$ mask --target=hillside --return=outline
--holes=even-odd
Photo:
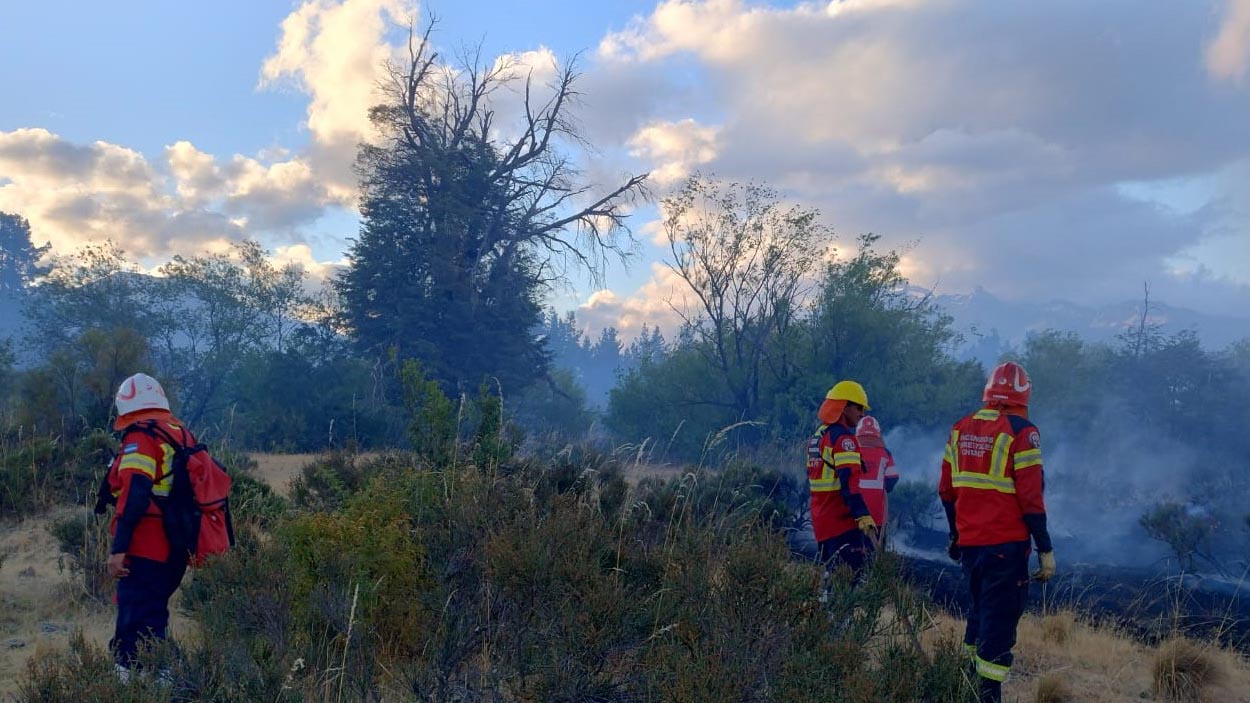
[[[60,508],[16,524],[6,530],[0,542],[0,552],[8,555],[0,571],[0,592],[5,608],[3,640],[21,640],[22,646],[7,646],[0,654],[0,694],[16,693],[25,662],[32,657],[54,662],[72,639],[71,630],[81,628],[89,651],[98,652],[111,633],[111,608],[103,607],[86,596],[79,585],[81,578],[57,566],[65,563],[49,530],[57,521],[73,517],[77,512],[67,508]],[[1171,645],[1148,645],[1137,642],[1113,630],[1091,626],[1068,612],[1027,616],[1021,626],[1016,675],[1007,687],[1007,700],[1045,703],[1072,702],[1117,703],[1122,701],[1169,700],[1155,695],[1153,685],[1154,670]],[[511,534],[488,529],[489,541],[505,538],[515,558],[505,558],[489,568],[502,580],[496,587],[508,592],[510,580],[518,579],[535,587],[548,582],[547,589],[560,582],[559,571],[573,567],[547,560],[581,544],[594,545],[596,528],[582,518],[581,528],[562,535],[542,526],[542,521],[532,524],[534,530]],[[337,476],[345,487],[370,472],[385,471],[385,457],[355,463],[333,458],[321,458],[298,472],[292,468],[314,457],[258,455],[253,475],[264,478],[278,494],[293,496],[296,502],[311,506],[310,501],[329,499],[330,476]],[[742,510],[757,511],[765,504],[750,499],[733,506],[742,497],[729,499],[728,484],[714,480],[712,476],[691,474],[685,479],[630,481],[629,496],[646,502],[680,524],[683,510],[662,507],[687,505],[688,514],[714,516],[706,511],[717,502],[716,495],[727,502],[714,510],[738,515]],[[875,624],[865,631],[875,643],[869,647],[872,657],[897,656],[889,644],[907,631],[898,629],[898,618],[890,613],[911,612],[918,623],[926,654],[940,667],[959,631],[960,624],[950,616],[930,606],[913,611],[908,599],[880,603],[869,599],[852,606],[859,612],[870,612],[882,607]],[[1250,666],[1243,657],[1207,645],[1195,644],[1198,658],[1209,664],[1209,683],[1204,685],[1206,700],[1233,703],[1250,700]],[[611,495],[610,483],[577,488],[578,476],[585,476],[592,462],[571,473],[557,465],[548,466],[535,480],[533,495],[545,501],[566,495],[582,505],[589,498],[598,506],[604,498]],[[742,555],[753,554],[737,568],[750,568],[749,572],[731,578],[764,579],[760,584],[769,588],[780,583],[789,583],[788,588],[805,588],[808,576],[814,576],[815,569],[786,565],[781,573],[761,560],[773,549],[749,540],[744,543],[729,537],[730,556],[750,544],[757,544]],[[681,634],[682,617],[674,611],[676,631],[667,630],[671,634],[692,637],[717,651],[721,646],[753,648],[750,643],[760,635],[723,633],[729,640],[719,640],[710,632]],[[184,610],[176,616],[174,627],[175,634],[197,648],[198,623],[209,623],[221,635],[223,623],[204,619],[206,613]],[[210,596],[204,589],[218,589],[225,574],[209,570],[198,574],[184,585],[184,591],[190,590],[195,600]],[[569,584],[585,590],[583,597],[595,598],[596,583],[605,584],[590,572],[578,571]],[[715,628],[714,618],[745,617],[745,611],[725,610],[714,607],[698,617],[708,619],[703,627]],[[253,596],[263,598],[267,577],[258,564],[244,567],[259,580],[247,587]],[[553,583],[527,571],[535,558],[557,570],[550,575],[556,579]],[[598,627],[613,627],[606,621],[600,624],[579,620],[573,632],[588,636]],[[689,541],[700,532],[670,532],[668,540],[688,544],[684,549],[696,548]],[[327,539],[337,539],[334,518],[335,511],[318,519],[328,533]],[[572,650],[564,650],[564,656],[578,658],[602,656],[593,654],[599,649],[582,649],[584,644]],[[457,479],[454,483],[465,496],[476,493],[473,479]],[[466,531],[478,530],[468,513],[450,523]],[[707,690],[700,694],[690,692],[680,700],[722,700]],[[700,675],[728,681],[742,681],[731,672],[713,673],[709,670]],[[303,680],[305,700],[320,684],[315,680]],[[299,575],[283,574],[282,583],[298,588]],[[501,623],[509,619],[504,599],[495,615]],[[384,700],[408,700],[384,684],[382,691],[391,690]],[[235,617],[247,619],[249,609],[229,610]],[[666,629],[649,625],[644,629],[659,637]],[[555,507],[548,520],[557,520],[564,509]],[[584,680],[584,684],[599,680],[606,674],[602,672]],[[491,659],[502,656],[504,639],[490,646],[502,648]],[[385,492],[369,500],[376,509]],[[686,666],[680,658],[672,661],[667,666]],[[546,552],[550,557],[541,559],[535,548]],[[436,559],[436,538],[429,559]],[[669,493],[665,485],[679,488],[678,493]],[[767,612],[775,606],[755,603]],[[618,636],[609,629],[601,634],[607,637]],[[501,477],[496,484],[502,488],[508,483]],[[420,571],[442,579],[424,567]],[[703,579],[691,571],[687,578]],[[523,695],[504,700],[527,700]],[[291,668],[291,661],[284,660],[283,668]],[[749,574],[762,568],[759,578]],[[598,464],[600,470],[608,470],[608,465]],[[564,685],[578,685],[575,678]],[[888,600],[896,597],[883,590]],[[764,474],[752,479],[758,481],[768,476]],[[504,553],[496,552],[495,559],[501,559]],[[905,697],[881,700],[912,700]],[[766,697],[762,700],[791,700]],[[248,489],[248,496],[256,495],[253,489]],[[187,603],[176,596],[175,603]],[[613,605],[603,615],[616,610]],[[394,652],[380,656],[394,657]],[[626,666],[623,659],[616,666]],[[634,559],[644,558],[640,552]],[[558,530],[558,521],[551,526]],[[506,660],[496,660],[502,666]]]

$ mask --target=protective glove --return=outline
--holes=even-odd
[[[870,515],[865,515],[856,519],[856,523],[859,529],[866,534],[873,534],[878,526]]]
[[[1053,550],[1049,552],[1039,552],[1038,556],[1039,560],[1039,568],[1032,576],[1033,579],[1040,582],[1045,582],[1049,580],[1054,576],[1056,569],[1056,564]]]
[[[947,555],[953,560],[957,562],[961,561],[962,551],[958,543],[958,535],[952,532],[949,536]]]

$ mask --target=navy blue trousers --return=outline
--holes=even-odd
[[[134,665],[139,643],[144,639],[165,639],[168,634],[169,611],[168,606],[169,600],[179,585],[186,570],[186,560],[164,563],[137,557],[128,557],[129,575],[119,580],[117,588],[117,604],[118,608],[115,635],[110,643],[116,663],[128,668]]]
[[[875,551],[872,541],[858,529],[854,529],[819,543],[819,559],[826,569],[831,571],[844,564],[849,567],[858,580],[868,560]]]
[[[1030,546],[1028,541],[986,546],[963,547],[961,561],[971,601],[964,641],[970,653],[975,650],[974,661],[984,689],[996,690],[1005,678],[1011,666],[1018,622],[1024,611],[1027,600],[1029,584],[1028,561]],[[990,692],[983,690],[983,700],[996,700]]]

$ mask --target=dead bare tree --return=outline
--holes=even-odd
[[[449,65],[432,48],[430,28],[421,34],[410,32],[407,60],[391,66],[381,89],[386,100],[369,112],[382,140],[361,146],[357,167],[361,178],[363,229],[348,255],[352,264],[339,281],[349,324],[362,345],[378,353],[397,348],[401,357],[420,356],[434,376],[454,384],[477,384],[483,376],[494,376],[517,388],[542,375],[547,359],[531,331],[540,317],[542,296],[553,286],[565,283],[573,270],[585,271],[598,280],[610,255],[625,256],[636,243],[625,224],[632,203],[645,194],[645,175],[623,176],[617,184],[602,188],[588,181],[572,151],[586,151],[569,109],[578,101],[576,61],[555,68],[552,82],[538,86],[534,71],[511,58],[484,62],[480,49],[464,53]],[[492,340],[489,348],[478,342],[487,335]]]

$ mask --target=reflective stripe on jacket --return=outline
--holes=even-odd
[[[110,468],[108,480],[110,490],[117,499],[116,509],[110,527],[110,532],[116,540],[119,527],[126,529],[125,525],[119,526],[119,519],[125,512],[130,493],[131,481],[140,476],[151,482],[151,495],[157,498],[168,497],[172,488],[172,469],[175,450],[173,446],[154,437],[139,429],[132,427],[125,432],[122,441],[122,449]],[[165,532],[160,509],[155,500],[150,500],[140,519],[133,525],[129,539],[121,540],[127,545],[125,551],[129,555],[165,562],[169,556],[169,545]],[[181,426],[175,419],[160,423],[163,429],[177,437],[182,431]]]
[[[869,514],[863,506],[859,483],[863,475],[863,466],[859,446],[852,429],[841,424],[821,426],[808,442],[807,461],[812,525],[817,543],[858,528],[855,522],[856,513]]]
[[[1040,432],[1027,418],[992,408],[984,408],[958,421],[952,429],[943,458],[939,491],[942,501],[954,503],[960,546],[984,546],[1027,540],[1031,537],[1023,515],[1045,513]]]

